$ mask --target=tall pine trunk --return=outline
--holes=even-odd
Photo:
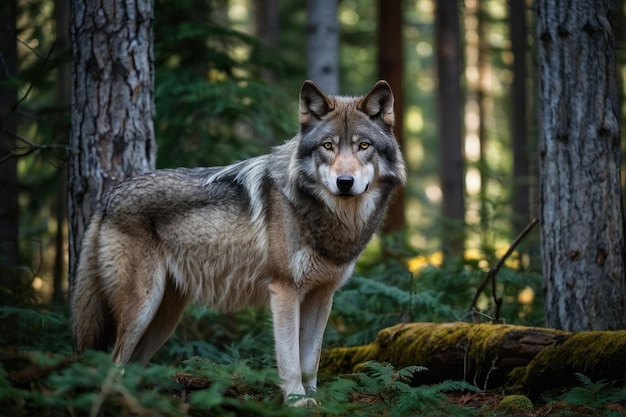
[[[64,0],[55,0],[56,49],[59,61],[56,75],[55,96],[57,105],[64,110],[57,117],[65,117],[70,105],[71,71],[70,61],[64,57],[71,51],[71,43],[69,30],[70,20],[69,4]],[[63,286],[66,272],[65,263],[65,227],[67,216],[67,190],[68,186],[67,175],[67,165],[64,160],[59,167],[58,191],[55,200],[56,231],[55,236],[55,252],[53,268],[53,291],[52,298],[55,303],[62,305],[65,301],[65,292]]]
[[[462,150],[461,123],[461,104],[462,100],[460,83],[461,71],[460,33],[457,1],[453,0],[443,0],[436,3],[435,25],[436,29],[438,92],[438,122],[440,161],[440,173],[441,187],[443,196],[441,213],[443,218],[442,245],[444,255],[458,256],[463,254],[464,248],[464,219],[465,215],[464,182],[464,160]]]
[[[402,35],[403,25],[403,2],[378,0],[379,16],[378,34],[377,38],[378,50],[377,54],[379,79],[388,80],[394,95],[395,119],[394,134],[401,148],[404,148],[404,99],[403,76],[403,39]],[[403,229],[405,223],[404,204],[404,194],[403,189],[399,189],[387,212],[383,232],[388,233],[397,232]]]
[[[276,45],[279,33],[279,15],[278,0],[255,0],[254,4],[255,18],[255,35],[260,38],[266,48],[272,52]],[[264,67],[261,71],[261,77],[265,80],[271,83],[276,83],[278,80],[276,73],[270,69]]]
[[[563,1],[541,0],[536,3],[539,77],[540,175],[540,201],[541,241],[546,312],[549,326],[571,331],[623,329],[626,324],[626,284],[624,270],[624,241],[621,212],[620,165],[620,135],[615,64],[615,48],[611,21],[614,11],[614,2],[610,0],[579,0]]]
[[[525,12],[526,14],[525,0],[509,0],[509,13],[511,48],[514,59],[512,67],[514,77],[511,87],[511,135],[513,158],[513,167],[512,202],[513,216],[512,221],[514,234],[517,235],[524,230],[530,220],[530,168],[529,164],[528,131],[526,84],[527,80],[526,60],[527,34]]]
[[[71,146],[73,152],[69,162],[69,194],[68,199],[70,266],[69,274],[71,295],[81,241],[91,215],[99,201],[111,187],[129,176],[155,168],[156,148],[152,118],[154,113],[153,94],[153,34],[151,25],[153,18],[153,3],[149,0],[106,0],[99,2],[84,0],[72,0],[72,16],[70,29],[73,44]]]
[[[20,286],[19,276],[17,272],[18,260],[18,202],[17,157],[12,155],[15,149],[16,117],[14,106],[17,101],[17,89],[14,83],[17,76],[17,53],[16,12],[17,6],[15,0],[4,0],[0,5],[0,55],[1,59],[0,72],[0,103],[0,284],[6,291],[0,291],[0,305],[15,302],[19,292]]]

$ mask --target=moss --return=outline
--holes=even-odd
[[[499,353],[508,333],[527,331],[528,327],[498,324],[474,324],[457,322],[455,323],[417,323],[397,325],[380,331],[376,342],[380,347],[380,355],[378,359],[389,362],[398,367],[413,365],[419,365],[436,367],[443,372],[438,379],[465,379],[482,385],[488,383],[502,383],[505,377],[504,372],[498,369]],[[418,376],[424,380],[418,382],[429,382],[430,373],[423,373]],[[462,367],[447,364],[463,364]]]
[[[534,411],[534,407],[530,399],[523,395],[506,395],[496,407],[494,411],[499,416],[513,416],[517,417],[526,416],[532,416]]]
[[[412,365],[434,365],[446,367],[446,363],[465,363],[465,370],[454,367],[445,370],[445,377],[460,379],[468,375],[485,377],[495,367],[495,363],[498,359],[498,352],[507,333],[511,331],[525,329],[518,326],[454,322],[456,323],[419,323],[401,324],[381,330],[373,344],[357,347],[332,349],[322,355],[321,370],[331,373],[354,372],[358,364],[368,360],[386,361],[399,368]]]
[[[430,371],[416,373],[412,382],[416,384],[438,382],[448,379],[469,381],[482,388],[487,388],[503,384],[523,386],[531,395],[546,388],[576,384],[575,373],[582,373],[593,379],[620,379],[626,377],[626,331],[572,333],[550,329],[498,324],[418,323],[401,324],[381,330],[373,343],[362,346],[333,349],[323,352],[319,371],[331,374],[349,373],[357,371],[360,364],[369,360],[388,362],[397,368],[413,365],[425,366]]]
[[[356,372],[358,365],[370,360],[377,360],[379,354],[379,350],[377,345],[373,343],[371,344],[355,347],[335,348],[323,352],[320,359],[320,372],[330,374],[347,373]]]
[[[543,349],[526,367],[524,372],[519,372],[511,376],[517,379],[516,382],[536,392],[549,387],[556,378],[561,385],[569,385],[576,382],[575,373],[581,373],[593,379],[621,379],[626,377],[626,331],[617,331],[609,332],[592,331],[575,333],[561,344],[552,345]]]

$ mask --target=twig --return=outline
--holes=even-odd
[[[495,306],[494,322],[499,319],[500,310],[502,302],[502,297],[497,297],[496,290],[496,276],[506,260],[513,252],[517,246],[521,241],[532,229],[538,223],[538,219],[533,219],[519,235],[513,241],[504,255],[500,259],[495,266],[490,269],[485,278],[481,283],[478,288],[473,299],[470,309],[474,314],[474,322],[480,322],[476,314],[477,310],[476,305],[479,297],[491,280],[492,283],[492,289]]]
[[[2,128],[4,124],[9,117],[17,108],[29,95],[32,89],[42,74],[47,62],[49,62],[55,46],[56,44],[56,39],[51,46],[46,57],[44,58],[44,62],[38,69],[33,79],[24,95],[18,100],[14,104],[0,122],[0,128]]]
[[[93,402],[90,410],[89,417],[97,417],[104,402],[114,389],[114,386],[121,377],[123,373],[123,367],[121,370],[119,366],[115,365],[110,368],[110,369],[101,387],[100,391]]]
[[[487,391],[488,383],[488,381],[492,372],[495,370],[497,370],[496,363],[498,360],[498,356],[497,353],[495,357],[492,361],[492,364],[485,377],[485,379],[483,387],[483,391]]]
[[[63,161],[68,161],[71,150],[70,145],[60,144],[38,144],[23,136],[13,132],[5,132],[3,133],[9,134],[18,141],[22,142],[27,146],[15,146],[15,148],[0,156],[0,164],[6,161],[12,157],[21,157],[26,156],[38,150],[44,151],[51,150],[54,154],[55,157]],[[67,156],[57,152],[59,150],[69,153]]]

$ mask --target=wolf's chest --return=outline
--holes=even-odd
[[[319,252],[309,247],[303,247],[294,253],[291,259],[290,266],[290,274],[296,287],[312,288],[323,285],[332,285],[338,287],[344,284],[351,274],[354,267],[354,262],[349,262],[344,264],[338,265],[330,261],[325,257],[319,254]]]

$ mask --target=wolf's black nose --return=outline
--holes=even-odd
[[[345,192],[346,191],[350,190],[354,182],[354,178],[352,176],[346,175],[341,175],[337,177],[337,186],[340,190]]]

